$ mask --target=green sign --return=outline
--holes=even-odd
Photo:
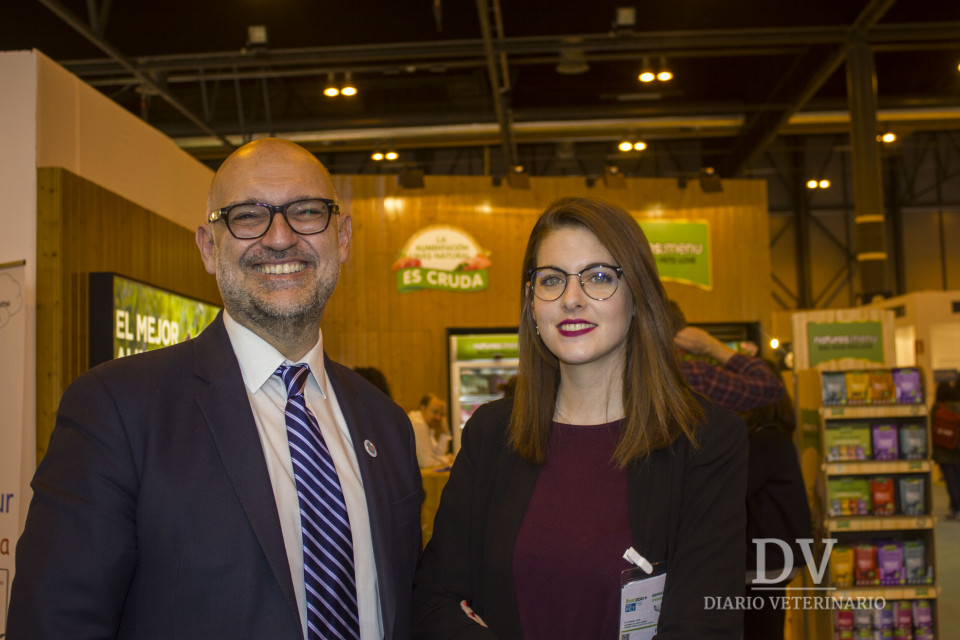
[[[824,362],[849,358],[864,360],[881,364],[884,363],[882,323],[878,321],[860,321],[858,322],[808,323],[807,327],[809,359],[809,366],[813,367]]]
[[[661,280],[690,284],[708,290],[712,289],[709,223],[705,221],[645,220],[638,221],[649,242],[655,258]]]
[[[156,349],[178,343],[196,336],[216,317],[219,307],[120,277],[113,277],[113,338],[114,358]]]
[[[397,286],[398,292],[402,293],[424,289],[431,289],[447,291],[482,291],[488,287],[488,273],[487,269],[467,271],[451,271],[418,267],[402,268],[396,272]]]
[[[396,272],[397,291],[402,294],[425,289],[458,292],[473,292],[485,290],[488,286],[487,270],[492,264],[488,251],[481,249],[469,233],[459,228],[445,225],[432,225],[418,231],[407,241],[391,268]]]
[[[497,358],[514,359],[518,357],[518,334],[485,334],[483,335],[468,335],[454,336],[456,343],[456,360],[488,360]]]

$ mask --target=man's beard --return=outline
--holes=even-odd
[[[298,334],[312,324],[319,322],[322,313],[338,282],[340,267],[338,257],[335,253],[315,263],[314,257],[295,250],[277,252],[265,249],[240,259],[240,264],[225,264],[218,254],[216,279],[226,309],[235,320],[251,329],[259,328],[258,333],[279,337]],[[243,281],[244,270],[259,262],[269,259],[291,259],[298,259],[316,268],[318,277],[313,282],[313,291],[300,300],[280,305],[269,299],[270,288],[249,290]],[[283,290],[282,285],[275,290]]]

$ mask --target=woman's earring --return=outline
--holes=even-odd
[[[538,324],[535,324],[536,335],[537,333],[538,337],[540,334]]]

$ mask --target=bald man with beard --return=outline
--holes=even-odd
[[[225,160],[212,182],[206,215],[195,236],[206,271],[216,275],[225,309],[200,336],[175,346],[111,361],[82,374],[63,394],[49,448],[32,481],[34,495],[19,545],[7,627],[7,640],[271,638],[297,640],[336,636],[313,617],[306,584],[299,499],[285,422],[288,388],[279,373],[286,368],[308,365],[302,398],[315,418],[340,485],[352,544],[356,637],[362,640],[409,639],[412,578],[420,547],[420,478],[411,426],[404,412],[363,378],[325,356],[320,321],[349,253],[352,231],[350,214],[340,211],[331,175],[311,153],[287,140],[263,139],[244,145]]]

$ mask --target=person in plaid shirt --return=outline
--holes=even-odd
[[[785,389],[781,381],[760,358],[737,352],[721,342],[702,329],[686,326],[685,316],[675,301],[668,302],[675,336],[674,340],[681,353],[688,353],[697,356],[709,356],[718,364],[698,359],[681,358],[681,367],[688,384],[695,390],[721,406],[733,411],[742,411],[764,407],[777,401],[784,394]]]

